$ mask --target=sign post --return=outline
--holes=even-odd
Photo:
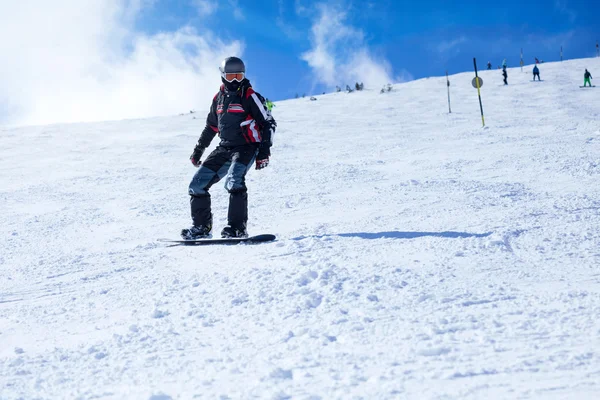
[[[478,77],[478,74],[476,62],[476,58],[473,58],[475,74],[475,77],[472,82],[473,86],[477,88],[481,113],[481,115],[483,127],[485,127],[484,113],[483,110],[481,96],[480,89],[483,83],[482,79]]]
[[[521,58],[520,62],[521,68],[521,72],[523,72],[523,67],[524,63],[523,58],[523,49],[521,48],[520,58]]]
[[[446,70],[447,83],[448,95],[448,99],[449,113],[451,113],[450,96],[450,84],[448,76],[448,72]]]
[[[562,63],[563,60],[563,47],[561,46],[560,56],[561,60]]]

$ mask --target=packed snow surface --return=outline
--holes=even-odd
[[[503,86],[500,70],[481,71],[486,128],[482,128],[477,91],[471,85],[473,71],[450,76],[452,114],[448,113],[446,76],[394,85],[392,92],[379,94],[379,88],[279,102],[273,112],[278,124],[270,167],[249,173],[250,234],[275,233],[278,241],[259,245],[168,247],[157,238],[177,238],[180,229],[190,225],[187,186],[195,170],[188,158],[205,123],[205,112],[155,119],[0,129],[0,399],[399,399],[598,399],[600,388],[600,88],[582,89],[584,67],[600,80],[600,58],[540,65],[542,82],[532,82],[531,67],[508,69],[509,86]],[[221,182],[212,188],[216,235],[225,224],[228,195]]]

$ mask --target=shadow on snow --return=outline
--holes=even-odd
[[[342,237],[356,237],[364,239],[410,239],[422,237],[462,238],[467,238],[474,237],[478,238],[490,236],[492,232],[477,234],[479,233],[457,232],[450,231],[438,232],[411,232],[390,231],[386,232],[382,232],[374,233],[364,232],[348,233],[302,236],[294,238],[293,240],[302,240],[308,238],[317,238]]]

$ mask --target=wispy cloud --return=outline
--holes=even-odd
[[[559,12],[565,15],[570,23],[574,23],[577,18],[577,13],[570,8],[568,4],[568,0],[554,0],[554,9]]]
[[[192,5],[196,7],[199,15],[203,17],[209,16],[215,13],[218,9],[222,7],[226,7],[227,9],[236,20],[244,20],[245,16],[242,9],[239,4],[239,0],[228,0],[226,5],[217,0],[192,0]]]
[[[241,55],[243,44],[236,41],[225,43],[209,32],[200,33],[191,27],[184,27],[176,31],[150,35],[135,31],[135,19],[149,2],[139,0],[56,0],[48,4],[34,0],[21,0],[3,8],[0,28],[0,122],[11,124],[43,124],[55,122],[87,121],[175,114],[193,108],[202,107],[212,96],[219,82],[218,63],[228,55]]]
[[[575,30],[571,30],[564,32],[550,35],[546,34],[530,34],[526,36],[526,45],[531,48],[536,48],[542,50],[552,50],[557,52],[558,55],[558,50],[561,46],[565,46],[572,41],[575,36],[576,32]]]
[[[294,7],[296,14],[302,16],[307,15],[310,11],[310,7],[303,4],[305,2],[302,0],[294,0]]]
[[[218,0],[192,0],[192,5],[196,7],[199,15],[204,17],[213,14],[218,8]]]
[[[234,19],[235,19],[240,21],[245,20],[245,16],[241,7],[238,0],[229,0],[230,11],[231,10],[232,10]]]
[[[347,14],[341,7],[323,4],[318,4],[317,8],[318,12],[311,29],[311,49],[300,56],[311,67],[315,81],[331,87],[345,83],[364,82],[367,87],[377,87],[386,83],[395,81],[392,76],[392,66],[384,57],[374,55],[367,45],[363,31],[353,27],[346,23]]]
[[[302,31],[289,22],[286,17],[287,9],[287,4],[286,0],[278,0],[278,15],[276,19],[276,25],[287,38],[293,40],[303,40],[306,36],[305,32]],[[300,13],[296,8],[296,14]]]
[[[437,51],[442,54],[455,53],[460,52],[460,45],[466,42],[467,39],[464,35],[450,41],[446,40],[442,40],[437,47]]]

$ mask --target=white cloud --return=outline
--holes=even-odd
[[[445,40],[441,41],[437,47],[437,50],[439,53],[446,54],[450,52],[454,52],[456,53],[460,52],[460,46],[461,44],[466,42],[467,40],[466,36],[461,36],[461,37],[448,41]]]
[[[530,34],[525,36],[524,52],[530,55],[525,56],[525,60],[531,60],[538,55],[534,54],[538,51],[552,51],[554,54],[559,55],[560,48],[564,46],[565,50],[569,49],[569,44],[577,40],[577,30],[571,30],[569,31],[563,32],[551,35],[543,34]]]
[[[278,0],[278,15],[276,19],[276,25],[285,36],[289,39],[293,41],[300,41],[306,39],[306,33],[303,31],[297,28],[286,18],[286,14],[287,10],[290,6],[287,4],[287,0]],[[296,14],[300,13],[296,9]]]
[[[572,23],[577,19],[577,13],[571,9],[569,8],[567,0],[555,0],[554,2],[554,6],[555,10],[565,15],[569,22]]]
[[[225,43],[209,33],[200,34],[192,28],[184,27],[174,32],[146,35],[136,31],[133,27],[136,17],[149,2],[142,0],[56,0],[50,3],[37,0],[21,0],[4,7],[0,19],[0,122],[8,124],[36,124],[144,117],[159,115],[170,115],[196,108],[205,108],[220,84],[218,65],[223,58],[230,55],[241,55],[242,44],[238,42]]]
[[[203,17],[209,16],[213,14],[222,6],[227,9],[228,12],[230,12],[234,19],[239,20],[237,21],[245,20],[245,16],[242,9],[239,4],[239,0],[228,0],[228,5],[223,5],[217,0],[192,0],[192,3],[196,8],[200,16]]]
[[[193,0],[192,3],[196,8],[200,16],[207,16],[213,14],[218,8],[218,1],[216,0]]]
[[[234,19],[238,20],[239,21],[245,20],[245,16],[242,9],[239,4],[239,0],[229,0],[229,4],[231,11],[232,9]]]
[[[347,84],[351,85],[355,82],[363,82],[366,87],[377,87],[396,80],[392,78],[392,66],[384,57],[375,57],[367,45],[362,31],[346,24],[346,13],[338,7],[321,4],[317,6],[319,13],[318,18],[312,23],[311,38],[312,49],[300,55],[302,59],[307,62],[313,71],[314,78],[317,82],[325,84],[330,87]]]
[[[302,4],[302,0],[294,0],[294,8],[297,15],[305,15],[309,13],[310,8],[309,6],[305,6]]]

